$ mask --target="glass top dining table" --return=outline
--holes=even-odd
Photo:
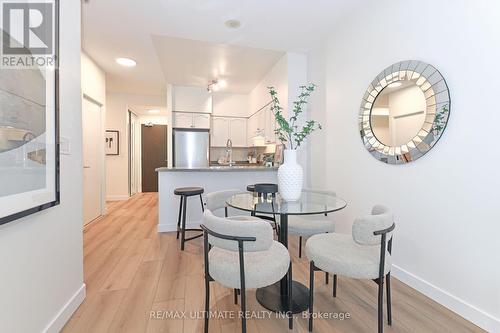
[[[226,204],[230,207],[240,210],[249,212],[253,215],[262,214],[278,217],[277,219],[279,227],[279,242],[288,248],[288,216],[313,215],[327,215],[345,208],[347,205],[346,201],[328,192],[322,191],[308,190],[302,192],[300,199],[296,201],[286,201],[281,198],[279,194],[275,196],[269,195],[267,197],[253,193],[242,193],[234,195],[227,199]],[[278,282],[270,286],[257,289],[256,297],[259,303],[269,310],[277,312],[285,312],[289,311],[288,285],[288,279],[292,280],[292,268],[291,265],[288,274]],[[292,306],[291,313],[298,313],[308,309],[309,297],[309,291],[307,287],[300,282],[291,280],[292,292]],[[309,218],[308,221],[314,224],[314,219]]]

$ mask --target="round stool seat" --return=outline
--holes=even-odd
[[[247,185],[247,186],[246,188],[248,192],[255,192],[255,185]]]
[[[177,195],[186,196],[190,196],[199,195],[204,193],[204,189],[201,187],[184,187],[182,188],[177,188],[174,190],[174,194]]]

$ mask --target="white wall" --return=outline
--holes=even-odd
[[[205,112],[212,113],[212,94],[207,91],[206,87],[194,87],[178,86],[174,86],[173,93],[173,111],[190,112]]]
[[[249,94],[238,94],[214,92],[213,95],[213,116],[222,116],[245,117],[249,116]]]
[[[120,134],[120,142],[119,147],[120,155],[116,156],[106,156],[106,188],[108,200],[122,200],[129,197],[128,186],[128,109],[135,105],[152,105],[156,106],[167,105],[166,96],[118,93],[108,93],[106,97],[107,104],[106,119],[106,129],[111,130],[118,130]]]
[[[253,114],[268,104],[271,100],[267,87],[274,86],[278,94],[278,97],[285,111],[286,110],[288,98],[288,84],[287,80],[288,78],[287,55],[285,54],[270,70],[262,79],[256,87],[252,89],[249,95],[249,115]]]
[[[15,333],[50,331],[57,332],[84,298],[85,288],[83,283],[82,204],[82,150],[81,109],[80,2],[76,0],[60,1],[60,134],[70,140],[71,155],[61,155],[60,175],[61,197],[60,205],[26,217],[0,227],[0,331]]]
[[[86,95],[104,106],[106,102],[106,78],[105,73],[83,50],[81,54],[82,82],[82,93]]]
[[[348,208],[338,214],[338,231],[349,232],[354,217],[367,213],[372,205],[378,203],[386,204],[394,210],[397,226],[394,242],[394,275],[470,320],[490,331],[500,331],[500,283],[498,206],[500,179],[497,175],[499,162],[496,134],[500,116],[495,100],[500,82],[498,62],[500,58],[500,41],[498,17],[500,3],[491,1],[448,1],[424,0],[416,2],[384,0],[366,4],[363,8],[344,18],[331,33],[326,52],[326,104],[322,111],[326,118],[326,141],[315,140],[316,152],[311,162],[313,185],[325,183],[348,201]],[[363,147],[359,134],[357,119],[360,102],[365,90],[376,75],[390,64],[406,59],[416,59],[430,63],[440,70],[449,85],[452,100],[450,122],[440,141],[427,155],[408,165],[386,165],[374,159]],[[322,77],[318,70],[310,72],[310,78]],[[322,150],[326,155],[326,169],[323,165]],[[321,54],[312,56],[321,60]]]

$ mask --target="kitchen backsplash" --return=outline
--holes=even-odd
[[[273,153],[275,149],[275,145],[270,145],[267,147],[256,147],[234,148],[232,149],[233,159],[236,162],[247,161],[247,156],[252,152],[255,156],[266,153]],[[226,156],[226,148],[218,147],[211,147],[210,150],[210,162],[217,162],[220,157]]]

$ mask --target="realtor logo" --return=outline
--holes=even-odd
[[[7,1],[2,1],[2,27],[3,31],[2,50],[4,56],[9,55],[50,55],[54,53],[54,3],[49,1],[43,2],[35,2],[25,1],[21,2]]]

